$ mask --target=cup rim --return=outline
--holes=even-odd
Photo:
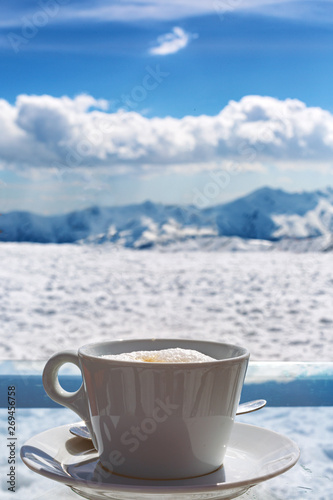
[[[140,366],[141,368],[154,366],[155,367],[165,368],[169,366],[181,368],[182,367],[199,367],[226,364],[230,364],[244,360],[249,359],[250,353],[246,347],[226,342],[209,341],[203,340],[180,338],[149,338],[121,339],[115,339],[110,341],[96,342],[85,344],[78,349],[79,359],[80,357],[92,360],[97,360],[103,363],[110,363],[121,366]],[[185,362],[151,362],[147,363],[135,360],[124,360],[103,358],[101,355],[91,353],[86,351],[98,346],[104,346],[117,343],[138,342],[146,342],[148,341],[152,341],[157,343],[166,341],[180,344],[188,342],[194,342],[198,344],[207,344],[211,346],[225,346],[243,351],[239,355],[228,358],[196,362],[197,361]],[[181,347],[176,345],[173,347]],[[156,350],[158,350],[158,346],[156,346]]]

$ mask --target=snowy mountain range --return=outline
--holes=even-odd
[[[208,245],[215,248],[224,247],[235,249],[249,245],[254,248],[286,247],[291,245],[326,250],[333,248],[333,188],[310,192],[292,193],[266,187],[257,190],[246,196],[225,204],[202,209],[192,206],[165,205],[148,201],[140,204],[112,207],[93,207],[59,216],[44,216],[26,212],[12,212],[4,214],[0,217],[0,241],[5,242],[69,243],[80,242],[114,242],[121,246],[140,249],[158,246],[186,244],[193,248],[200,241],[200,247],[204,248]]]

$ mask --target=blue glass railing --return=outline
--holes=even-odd
[[[266,399],[268,406],[276,407],[283,406],[333,406],[333,363],[310,362],[306,363],[280,362],[258,362],[252,361],[249,366],[242,394],[241,402],[256,399]],[[6,395],[9,384],[16,387],[16,402],[18,408],[56,408],[60,406],[49,398],[44,390],[42,382],[42,373],[45,362],[39,361],[2,361],[0,365],[0,391]],[[67,390],[72,391],[77,390],[81,383],[81,376],[75,372],[71,371],[71,365],[65,365],[59,377],[61,385]],[[0,407],[7,407],[5,399],[1,398]]]

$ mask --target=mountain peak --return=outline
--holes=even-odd
[[[147,200],[143,203],[108,208],[96,206],[58,216],[42,216],[26,212],[13,212],[0,216],[0,241],[26,241],[48,243],[71,243],[79,241],[111,241],[132,248],[147,248],[155,245],[206,237],[236,237],[248,239],[275,240],[286,238],[312,238],[333,233],[333,189],[329,187],[319,191],[291,193],[278,188],[265,186],[245,196],[223,205],[202,209],[191,206],[165,205]]]

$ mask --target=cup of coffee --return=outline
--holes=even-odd
[[[238,405],[249,359],[249,353],[245,348],[225,343],[179,339],[142,339],[138,340],[122,340],[89,344],[76,351],[64,351],[56,354],[47,361],[43,374],[43,384],[48,395],[55,401],[73,410],[84,420],[89,430],[103,469],[115,474],[143,479],[183,479],[209,474],[222,466]],[[82,373],[83,383],[77,392],[68,392],[61,387],[58,378],[59,368],[66,363],[72,363],[79,367]]]

